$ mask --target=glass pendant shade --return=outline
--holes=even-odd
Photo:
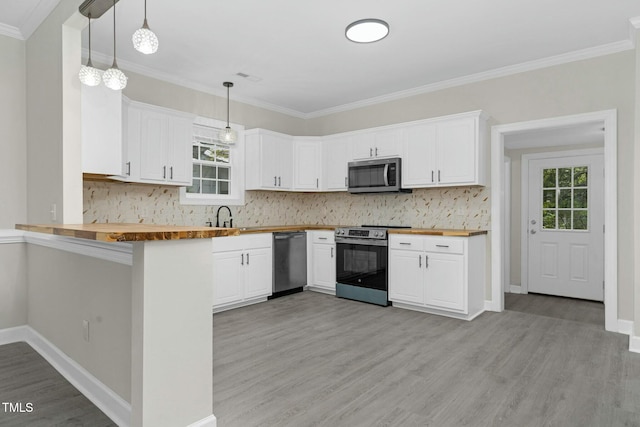
[[[226,128],[221,130],[219,136],[220,141],[229,144],[231,144],[235,142],[237,138],[237,132],[229,127],[227,126]]]
[[[89,22],[88,29],[89,51],[88,60],[86,65],[82,65],[78,76],[82,84],[89,86],[95,86],[99,85],[102,79],[102,70],[93,67],[91,59],[91,14],[88,15]]]
[[[105,71],[102,77],[104,84],[109,88],[113,90],[121,90],[125,88],[127,84],[127,78],[125,74],[119,69],[114,61],[112,67]]]
[[[232,82],[224,82],[223,86],[227,88],[227,126],[219,132],[219,140],[227,144],[231,144],[235,143],[237,136],[236,131],[230,128],[229,121],[229,112],[230,108],[229,91],[230,87],[234,87]]]
[[[158,39],[154,32],[149,29],[146,18],[145,19],[143,26],[134,33],[132,37],[132,41],[135,49],[140,52],[144,54],[152,54],[156,52],[159,44]]]
[[[99,85],[102,80],[102,71],[92,66],[90,59],[86,65],[82,65],[79,74],[79,78],[82,84],[89,86],[95,86]]]

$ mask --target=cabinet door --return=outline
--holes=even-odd
[[[169,120],[169,137],[167,145],[167,167],[168,165],[167,179],[174,184],[183,184],[187,186],[192,185],[192,157],[191,148],[193,136],[193,121],[187,118],[177,117],[171,117]]]
[[[166,162],[166,143],[168,139],[168,126],[167,117],[163,114],[151,111],[146,111],[142,110],[140,114],[141,123],[140,154],[140,179],[145,180],[163,182],[166,180],[168,172]]]
[[[285,172],[285,176],[282,175],[282,165],[287,162],[292,163],[291,144],[291,140],[283,136],[266,133],[260,134],[260,149],[261,187],[264,188],[272,188],[276,189],[281,188],[284,180],[285,186],[287,182],[291,184],[291,172],[287,177]]]
[[[103,85],[92,87],[81,85],[82,160],[82,173],[89,173],[111,175],[120,175],[122,171],[122,119],[122,91],[114,91],[107,88]]]
[[[351,136],[352,150],[353,160],[357,160],[370,159],[374,157],[374,134],[372,130],[367,132],[360,133]]]
[[[325,185],[325,189],[330,190],[346,191],[347,187],[348,171],[347,164],[349,160],[349,147],[350,141],[349,137],[340,137],[323,141],[324,149],[323,158],[325,175],[324,179]]]
[[[294,151],[294,189],[320,191],[321,159],[321,143],[319,139],[307,140],[300,138],[296,138],[293,143]]]
[[[400,150],[403,132],[402,129],[387,129],[374,132],[374,140],[373,151],[374,157],[396,157],[400,155]]]
[[[437,152],[438,178],[440,184],[472,184],[477,182],[477,124],[475,118],[466,118],[440,123],[438,126],[438,141]]]
[[[242,264],[243,251],[230,251],[226,252],[213,253],[213,289],[214,307],[234,303],[241,302],[243,298],[243,281],[244,267]]]
[[[425,303],[431,306],[444,309],[450,309],[466,313],[465,289],[464,276],[464,255],[457,255],[426,252],[425,277]]]
[[[312,244],[313,273],[312,278],[312,284],[316,286],[335,291],[336,283],[336,270],[335,249],[334,245],[326,244]]]
[[[271,248],[261,248],[259,249],[253,249],[245,251],[244,279],[245,287],[244,299],[272,295],[272,252]]]
[[[417,251],[395,250],[389,250],[388,282],[389,299],[392,301],[423,304],[424,300],[424,278],[423,274],[424,262],[424,257],[423,252]]]
[[[291,138],[284,138],[281,144],[279,144],[279,149],[277,153],[278,161],[278,189],[293,189],[293,147]]]
[[[437,185],[436,154],[436,148],[437,136],[435,124],[425,124],[408,127],[404,130],[404,146],[402,164],[402,183],[403,187],[418,187],[433,186]]]

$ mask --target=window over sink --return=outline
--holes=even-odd
[[[223,204],[230,205],[244,205],[244,138],[242,128],[234,124],[233,128],[239,133],[236,143],[232,145],[223,143],[218,137],[220,130],[225,127],[226,123],[213,119],[197,117],[193,125],[192,158],[192,185],[180,190],[180,204],[213,205]]]

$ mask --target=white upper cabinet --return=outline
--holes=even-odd
[[[479,111],[473,112],[425,121],[407,125],[404,134],[402,174],[402,185],[406,188],[414,188],[434,186],[485,185],[486,181],[485,172],[485,120]]]
[[[310,191],[320,191],[322,184],[322,140],[318,137],[294,137],[293,143],[294,157],[294,183],[293,188],[297,190]]]
[[[246,190],[253,190],[265,189],[270,190],[291,190],[293,186],[293,137],[286,135],[262,129],[253,129],[245,132],[246,156]]]
[[[122,97],[121,91],[114,91],[102,85],[91,87],[81,84],[82,168],[84,173],[111,175],[120,175],[122,171]]]
[[[346,191],[348,186],[348,169],[347,165],[351,158],[350,147],[350,136],[334,136],[323,138],[323,154],[324,190],[331,191]]]
[[[125,133],[124,163],[122,167],[123,172],[120,178],[126,181],[146,183],[155,183],[168,185],[189,186],[192,180],[192,159],[191,150],[193,135],[193,116],[183,113],[136,102],[125,102],[124,122],[126,126]]]
[[[389,129],[369,130],[362,132],[355,133],[351,136],[353,153],[353,160],[359,160],[390,157],[395,157],[400,156],[402,135],[402,128],[394,128]]]

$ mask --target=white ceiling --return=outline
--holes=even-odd
[[[222,81],[234,81],[230,98],[304,117],[311,117],[480,79],[631,48],[629,19],[640,15],[640,2],[636,0],[492,0],[476,1],[454,0],[406,0],[397,2],[381,0],[327,0],[315,2],[295,0],[235,0],[231,1],[191,0],[187,1],[147,0],[149,26],[159,36],[160,48],[156,54],[148,56],[136,52],[131,45],[131,35],[142,24],[144,0],[121,0],[117,6],[117,25],[118,61],[119,67],[216,94],[226,94]],[[355,44],[344,38],[344,29],[352,21],[370,17],[386,20],[390,25],[390,35],[376,44]],[[49,6],[59,0],[1,0],[0,21],[29,33],[28,22],[34,8]],[[112,59],[112,10],[92,24],[94,59],[109,64]],[[258,82],[236,76],[238,72],[257,77]],[[87,46],[85,29],[83,46]]]

